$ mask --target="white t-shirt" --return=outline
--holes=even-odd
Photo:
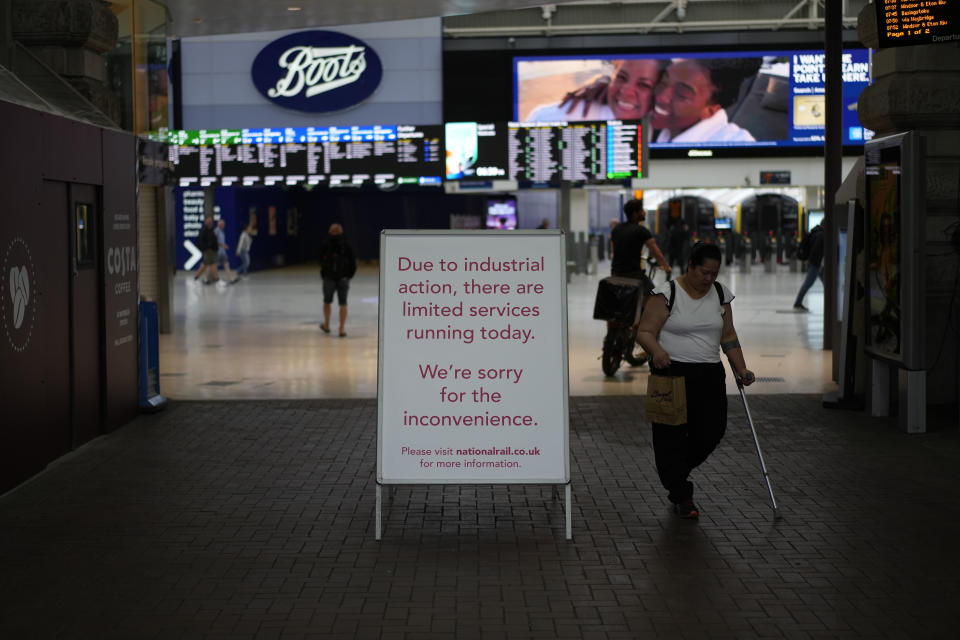
[[[724,310],[714,285],[702,298],[692,299],[682,287],[677,283],[673,307],[658,336],[658,341],[673,361],[688,363],[720,363],[720,341],[722,334]],[[655,288],[653,293],[663,295],[669,305],[671,284],[667,282]],[[723,295],[723,303],[730,303],[734,298],[734,294],[727,288],[721,284]]]

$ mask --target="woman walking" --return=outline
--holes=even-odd
[[[699,510],[693,500],[694,487],[689,478],[690,472],[706,460],[725,434],[727,415],[725,372],[720,356],[721,349],[744,385],[752,384],[756,376],[747,368],[734,325],[730,303],[735,298],[731,291],[716,281],[722,258],[721,250],[714,244],[698,243],[692,247],[686,271],[682,276],[655,289],[643,312],[636,339],[650,356],[651,375],[683,376],[687,402],[687,422],[678,426],[653,422],[653,443],[658,474],[677,515],[683,518],[698,518]]]

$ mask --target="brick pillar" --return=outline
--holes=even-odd
[[[118,40],[118,21],[107,3],[102,0],[12,0],[12,37],[65,80],[115,122],[121,122],[119,101],[107,86],[105,53],[113,49]]]
[[[956,293],[960,240],[960,108],[960,43],[941,43],[937,44],[897,47],[877,50],[873,58],[874,83],[861,93],[858,103],[858,116],[863,125],[875,131],[878,137],[911,130],[918,131],[926,137],[926,178],[924,210],[919,213],[926,219],[926,328],[928,377],[927,382],[928,404],[955,403],[958,393],[958,334],[955,328],[960,307],[960,300],[954,300],[952,324],[948,326],[951,299]],[[863,45],[876,49],[879,43],[874,4],[866,4],[858,16],[858,35]]]

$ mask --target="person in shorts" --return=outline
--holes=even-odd
[[[346,336],[345,323],[347,316],[347,298],[350,280],[356,272],[356,262],[353,250],[344,237],[341,224],[335,223],[329,227],[328,236],[321,245],[319,255],[323,288],[323,308],[324,320],[320,327],[325,333],[330,333],[330,319],[334,294],[336,294],[339,307],[339,329],[338,334],[341,338]]]
[[[226,274],[227,278],[226,284],[232,284],[238,280],[238,277],[234,276],[230,268],[227,252],[228,246],[225,241],[225,221],[221,218],[218,222],[215,232],[218,245],[216,259],[217,266],[222,266]],[[223,282],[218,279],[218,283]]]

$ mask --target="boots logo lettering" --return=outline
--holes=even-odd
[[[37,313],[37,280],[31,253],[27,244],[21,237],[16,236],[7,246],[0,257],[0,324],[7,343],[15,352],[24,352],[30,344]]]
[[[382,64],[375,51],[364,42],[342,33],[326,31],[304,31],[285,36],[269,44],[256,55],[251,71],[253,82],[262,95],[277,105],[302,111],[317,112],[336,111],[356,105],[369,97],[376,89],[382,77]]]
[[[333,47],[327,48],[296,47],[289,49],[280,57],[279,66],[287,70],[286,75],[277,82],[276,86],[267,92],[270,97],[291,97],[303,92],[306,97],[311,97],[357,81],[366,68],[365,47],[350,46],[342,48]]]

